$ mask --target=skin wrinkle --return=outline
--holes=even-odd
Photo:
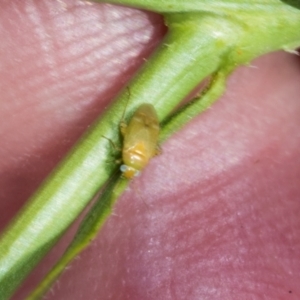
[[[153,158],[141,176],[134,180],[117,205],[112,215],[94,243],[71,266],[47,296],[48,299],[146,299],[273,299],[298,299],[300,291],[298,287],[300,263],[299,183],[300,170],[299,145],[299,58],[283,53],[274,53],[251,62],[256,68],[242,67],[229,78],[226,93],[213,107],[190,123],[162,146],[162,155]],[[0,129],[2,140],[0,151],[0,210],[6,212],[0,219],[2,227],[21,206],[63,155],[138,67],[161,39],[165,31],[161,17],[127,8],[68,0],[63,2],[43,0],[27,2],[5,2],[0,12],[0,30],[3,37],[0,49],[1,89]],[[22,299],[39,280],[63,250],[75,230],[74,226],[67,236],[48,256],[13,299]],[[35,16],[38,28],[27,18],[28,11],[35,11]],[[47,42],[46,52],[40,54],[42,40]],[[34,32],[45,29],[46,36],[40,31],[39,40]],[[54,64],[52,75],[48,72]]]

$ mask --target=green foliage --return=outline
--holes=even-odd
[[[300,45],[300,14],[298,1],[288,0],[284,1],[274,0],[263,1],[253,0],[244,1],[178,0],[117,0],[108,2],[133,6],[158,12],[164,15],[169,31],[161,45],[129,85],[131,96],[127,111],[129,115],[140,104],[146,102],[153,104],[164,127],[160,138],[164,140],[188,122],[191,118],[206,109],[222,94],[228,74],[239,65],[247,63],[259,55],[280,49],[291,50]],[[118,126],[127,98],[125,91],[111,108],[93,125],[79,142],[37,191],[25,207],[3,234],[0,241],[0,299],[8,299],[22,281],[32,269],[57,241],[113,173],[115,166],[107,164],[107,158],[111,158],[111,148],[104,136],[115,141],[119,139]],[[51,283],[69,261],[93,238],[108,216],[112,204],[127,184],[124,180],[115,178],[106,191],[85,220],[76,238],[67,253],[66,257],[41,289]],[[168,117],[170,113],[179,102],[204,79],[211,75],[211,81],[204,93],[173,118]],[[116,190],[115,182],[122,182]]]

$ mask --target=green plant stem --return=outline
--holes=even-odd
[[[116,172],[110,180],[103,193],[90,210],[80,225],[78,230],[73,240],[63,255],[35,290],[28,296],[27,300],[34,300],[38,299],[50,288],[53,283],[71,261],[82,251],[86,248],[97,235],[99,230],[109,216],[109,214],[113,205],[117,199],[122,193],[128,184],[127,180],[120,178],[120,172]],[[226,76],[222,73],[219,73],[213,76],[209,84],[201,95],[192,100],[189,104],[182,109],[168,121],[162,129],[161,134],[161,141],[167,138],[174,128],[178,130],[180,125],[187,122],[193,117],[211,105],[220,95],[223,91],[225,86],[225,80]]]
[[[160,121],[164,120],[179,102],[202,80],[212,74],[226,74],[234,68],[250,61],[261,54],[280,49],[291,50],[300,43],[300,15],[299,10],[278,0],[260,1],[221,1],[197,0],[183,1],[179,0],[153,1],[148,0],[120,1],[114,3],[130,4],[165,13],[165,20],[169,27],[169,32],[160,47],[142,69],[129,86],[131,96],[127,110],[129,114],[143,102],[151,103],[156,107]],[[106,164],[112,157],[109,143],[103,136],[118,142],[119,134],[118,125],[128,98],[125,91],[117,101],[91,128],[37,191],[3,234],[0,241],[0,299],[7,299],[32,269],[57,241],[111,175],[115,166]],[[172,126],[167,127],[163,132],[164,139],[186,123],[194,113],[191,105],[189,114],[184,117],[180,116]],[[215,85],[215,95],[221,94],[224,86],[220,78],[220,86]],[[212,103],[213,98],[207,98],[208,106]]]
[[[120,177],[120,172],[116,172],[109,181],[104,191],[84,218],[80,225],[76,234],[73,240],[63,255],[56,264],[39,285],[26,299],[29,300],[35,300],[40,299],[51,286],[52,284],[63,271],[68,264],[83,250],[88,246],[98,233],[98,229],[102,226],[110,214],[113,206],[115,202],[127,186],[127,180]]]
[[[220,71],[213,75],[207,87],[202,91],[200,95],[194,98],[181,109],[173,116],[168,120],[162,124],[163,127],[160,136],[160,142],[162,142],[169,138],[171,133],[175,132],[181,128],[181,124],[184,124],[188,122],[211,106],[223,93],[225,89],[228,73],[222,72]]]
[[[3,234],[0,243],[0,299],[7,299],[31,270],[56,242],[101,187],[111,174],[113,167],[106,163],[111,157],[109,142],[103,136],[116,140],[119,135],[118,125],[128,97],[126,90],[114,105],[91,128],[42,185],[14,221]],[[220,51],[216,47],[217,42],[213,37],[201,41],[207,29],[204,22],[199,28],[194,27],[187,31],[183,26],[179,26],[177,30],[171,30],[158,50],[146,64],[134,81],[129,85],[131,96],[128,108],[129,112],[141,103],[146,102],[151,103],[156,107],[160,119],[164,119],[180,101],[185,96],[204,78],[215,70],[221,62],[221,58],[216,58]],[[194,62],[201,61],[200,65]]]
[[[157,0],[112,0],[108,1],[104,0],[92,0],[95,2],[105,2],[149,10],[163,14],[170,13],[181,13],[210,12],[214,14],[239,14],[244,12],[257,13],[267,13],[274,14],[275,18],[277,14],[283,14],[289,12],[294,7],[300,8],[300,4],[295,0],[269,0],[265,1],[257,0],[213,0],[215,1],[209,0],[163,0],[165,1]],[[285,3],[291,3],[291,6],[290,6]]]

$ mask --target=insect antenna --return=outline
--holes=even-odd
[[[131,96],[131,93],[129,88],[127,85],[126,89],[128,93],[127,101],[126,102],[123,112],[121,119],[121,122],[124,121],[124,118],[126,110],[128,106],[129,101]]]
[[[102,135],[103,138],[107,139],[110,143],[110,144],[114,149],[116,151],[120,151],[120,147],[119,149],[114,142],[109,138],[105,136]]]

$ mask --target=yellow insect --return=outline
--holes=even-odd
[[[120,130],[123,137],[122,159],[123,163],[120,168],[125,178],[130,179],[138,175],[141,170],[146,166],[151,158],[160,152],[158,145],[158,138],[160,129],[157,114],[152,104],[145,103],[140,105],[127,125],[123,120],[120,124]]]

